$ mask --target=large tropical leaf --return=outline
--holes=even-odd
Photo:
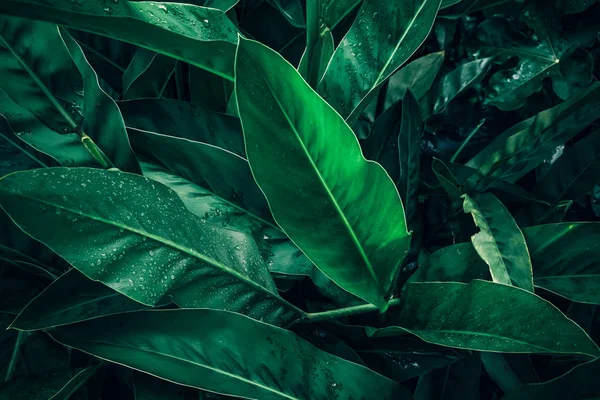
[[[67,0],[56,0],[49,2],[45,0],[8,0],[0,2],[0,13],[47,21],[121,40],[189,63],[231,80],[233,79],[233,65],[237,35],[237,29],[223,12],[217,9],[185,4],[152,2],[110,1],[83,0],[79,2]]]
[[[370,334],[377,336],[391,336],[411,333],[428,342],[445,346],[481,351],[513,353],[570,354],[582,354],[597,358],[600,354],[600,350],[584,331],[549,302],[525,290],[511,286],[480,280],[474,280],[469,284],[445,282],[409,283],[404,295],[404,305],[398,317],[390,323],[395,326],[378,329],[370,329]]]
[[[415,52],[428,35],[442,0],[398,0],[386,2],[365,0],[352,27],[336,49],[319,86],[320,93],[343,117],[351,121],[357,118],[368,103],[369,97],[384,82]]]
[[[81,49],[68,33],[51,24],[24,20],[19,18],[0,16],[0,52],[6,53],[0,57],[0,71],[4,77],[0,84],[0,88],[17,104],[31,113],[51,129],[59,133],[77,133],[88,148],[90,136],[103,153],[94,157],[102,160],[107,156],[111,163],[124,170],[139,173],[139,167],[130,148],[122,118],[113,100],[100,88],[97,76],[87,61]],[[47,52],[48,47],[55,49],[52,54]],[[59,149],[56,158],[62,158]]]
[[[321,351],[291,332],[265,324],[235,313],[212,310],[169,310],[131,313],[108,317],[54,329],[50,333],[54,339],[66,345],[114,362],[181,384],[220,393],[247,398],[270,399],[325,399],[343,396],[348,398],[409,399],[410,395],[398,384],[364,367]]]
[[[476,225],[480,228],[480,232],[472,236],[471,240],[476,251],[489,267],[493,281],[509,285],[513,284],[526,290],[533,291],[532,266],[527,246],[522,232],[506,207],[493,194],[487,193],[472,198],[465,194],[463,208],[465,213],[471,213]]]
[[[153,306],[167,293],[171,293],[175,302],[181,306],[231,309],[275,323],[289,323],[301,314],[277,295],[272,280],[253,240],[245,234],[200,220],[187,210],[176,194],[163,185],[133,174],[82,168],[54,168],[10,174],[0,180],[0,205],[24,231],[47,245],[91,279],[100,281],[137,302]],[[116,203],[117,190],[120,196]]]
[[[600,304],[600,296],[597,287],[600,282],[600,275],[598,251],[600,240],[600,223],[561,223],[536,226],[522,229],[531,257],[535,286],[548,290],[574,301],[595,304]],[[481,261],[471,243],[463,243],[440,249],[432,254],[426,265],[419,269],[413,279],[423,281],[453,281],[468,282],[473,279],[486,279],[490,276],[487,265]]]
[[[321,270],[342,288],[378,306],[383,312],[387,307],[386,297],[399,266],[408,249],[410,240],[400,199],[394,184],[379,164],[365,160],[355,136],[343,119],[311,89],[290,64],[274,52],[256,42],[241,39],[236,62],[236,91],[248,158],[255,179],[265,194],[274,217],[286,233],[315,264]]]

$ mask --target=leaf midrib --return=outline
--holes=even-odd
[[[255,69],[257,70],[276,102],[294,134],[311,166],[318,177],[320,182],[325,190],[334,207],[351,237],[352,241],[356,247],[367,268],[371,277],[375,283],[380,293],[383,293],[383,290],[371,263],[366,254],[357,236],[332,193],[307,149],[302,139],[278,98],[273,89],[259,67]]]
[[[276,394],[286,399],[295,400],[302,400],[300,399],[266,386],[260,384],[242,377],[211,366],[207,364],[202,364],[197,362],[161,352],[143,348],[139,348],[122,344],[107,342],[99,340],[94,340],[82,339],[79,337],[75,337],[75,341],[86,342],[93,344],[96,343],[103,345],[110,346],[142,352],[146,352],[167,358],[173,359],[199,367],[211,370],[215,372],[238,380]],[[124,365],[132,369],[129,365],[104,358],[75,346],[64,344],[88,354],[91,354],[101,359],[118,364]],[[203,390],[204,388],[197,386],[192,386]],[[54,337],[50,332],[50,336]]]
[[[234,270],[217,261],[178,244],[174,242],[148,232],[144,232],[128,226],[118,224],[106,219],[92,216],[74,210],[67,207],[43,200],[27,196],[21,193],[7,192],[9,194],[22,197],[32,201],[41,203],[51,207],[59,208],[67,212],[99,222],[107,225],[126,230],[143,237],[148,237],[156,242],[174,249],[181,252],[221,270],[231,275],[259,291],[269,295],[284,307],[288,307],[303,316],[304,312],[282,299],[267,289]],[[141,302],[134,299],[132,299],[137,302]],[[153,305],[145,304],[151,306]]]

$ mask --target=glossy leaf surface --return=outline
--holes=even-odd
[[[377,1],[365,0],[352,27],[335,50],[318,90],[328,102],[345,118],[353,121],[367,104],[365,99],[396,70],[409,59],[422,43],[428,35],[442,0],[399,0],[381,3]]]
[[[582,354],[594,357],[600,356],[600,350],[581,328],[565,316],[549,302],[531,293],[519,288],[481,280],[475,280],[468,284],[450,282],[410,283],[405,293],[404,306],[399,316],[391,323],[396,326],[370,331],[376,336],[392,336],[409,332],[428,342],[450,347],[482,351],[513,353],[570,354]],[[537,335],[541,331],[546,332],[543,336]]]
[[[376,305],[383,311],[387,308],[386,297],[397,269],[407,250],[410,242],[401,202],[393,183],[380,165],[364,159],[355,136],[340,116],[311,89],[295,70],[277,54],[256,42],[242,40],[239,46],[236,65],[236,91],[245,139],[247,155],[254,177],[266,196],[275,220],[302,251],[327,275],[342,288]],[[329,243],[326,249],[321,243]]]
[[[130,298],[145,305],[154,305],[168,292],[173,294],[175,302],[183,306],[229,308],[246,312],[255,317],[285,324],[298,317],[298,311],[277,295],[273,283],[253,241],[245,234],[204,222],[188,212],[175,193],[160,184],[135,175],[113,171],[57,168],[12,174],[0,179],[0,205],[22,229],[35,238],[43,242],[91,279],[100,281]],[[107,198],[99,196],[99,188],[110,188]],[[115,204],[116,190],[128,195]],[[216,287],[220,289],[220,296],[206,296],[207,291],[214,293]]]
[[[46,21],[118,39],[189,63],[193,65],[229,79],[233,79],[233,65],[237,35],[237,30],[224,13],[220,10],[192,5],[173,3],[114,1],[96,1],[86,0],[79,3],[68,0],[57,0],[50,3],[44,0],[7,0],[0,3],[0,12],[7,14]]]
[[[51,332],[52,337],[60,342],[105,359],[178,383],[219,393],[250,398],[271,399],[323,399],[349,395],[358,398],[369,398],[375,390],[381,399],[409,399],[400,385],[365,368],[319,350],[290,332],[256,321],[235,313],[212,310],[172,310],[133,313],[104,318],[56,329]],[[244,340],[252,336],[252,341]]]

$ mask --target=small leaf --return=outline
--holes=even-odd
[[[54,339],[66,345],[114,362],[184,385],[240,397],[264,399],[318,399],[342,397],[366,398],[376,391],[379,399],[410,399],[408,392],[398,384],[361,366],[321,351],[291,332],[271,326],[231,312],[202,309],[137,312],[97,319],[52,330],[50,333]]]
[[[334,41],[332,33],[327,31],[321,35],[314,45],[312,56],[310,58],[306,50],[298,67],[299,72],[310,86],[314,89],[316,89],[325,72],[327,66],[334,52]]]
[[[582,354],[597,358],[600,354],[600,350],[584,331],[549,302],[525,290],[511,286],[480,280],[475,280],[468,284],[448,282],[408,283],[404,296],[404,306],[399,316],[391,322],[394,326],[379,329],[371,328],[368,332],[376,337],[401,335],[409,332],[430,343],[451,347],[481,351],[514,353],[565,354]]]
[[[400,198],[393,183],[380,165],[364,159],[355,136],[343,119],[311,89],[290,64],[273,51],[256,42],[242,39],[239,46],[236,65],[236,91],[248,158],[254,177],[267,198],[274,218],[294,243],[328,276],[342,288],[359,297],[376,305],[383,311],[387,308],[387,295],[399,266],[407,251],[410,241]],[[329,243],[325,251],[322,243]]]
[[[481,368],[481,362],[477,354],[473,354],[465,357],[446,367],[425,374],[420,377],[415,392],[415,400],[479,400],[479,391]]]
[[[522,232],[504,205],[492,194],[486,193],[472,198],[464,194],[464,213],[472,213],[475,224],[480,228],[480,232],[472,236],[471,240],[476,251],[489,267],[493,281],[509,285],[513,284],[526,290],[533,292],[532,266],[527,246]]]

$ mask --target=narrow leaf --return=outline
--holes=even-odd
[[[355,136],[343,119],[311,89],[290,64],[274,52],[256,42],[241,39],[238,51],[236,66],[236,90],[248,158],[254,177],[266,196],[275,220],[300,249],[328,276],[342,288],[376,305],[383,311],[387,308],[386,297],[399,266],[408,249],[410,240],[399,195],[393,183],[380,165],[364,159]]]

